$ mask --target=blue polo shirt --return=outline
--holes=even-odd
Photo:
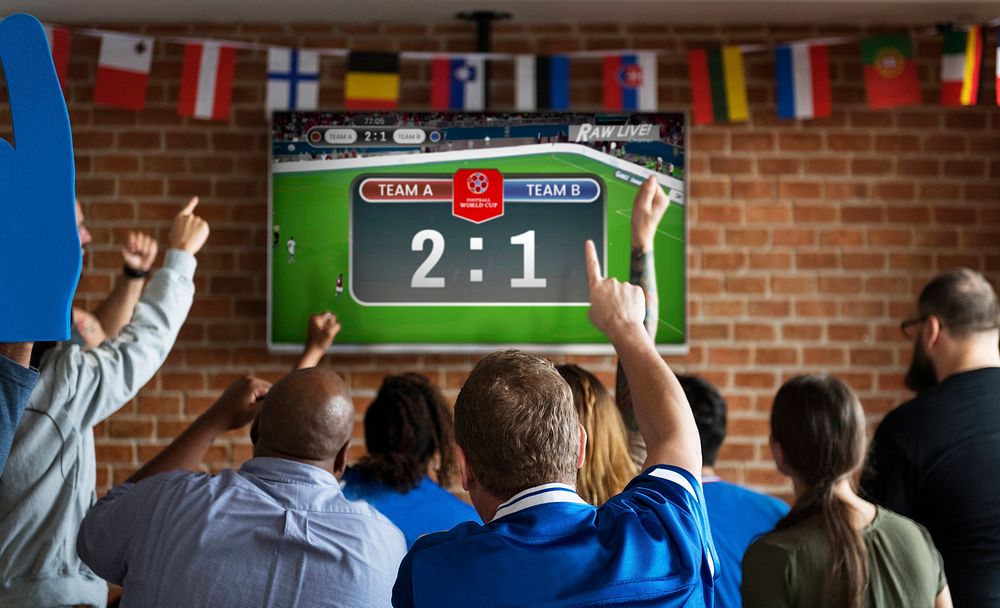
[[[715,476],[704,476],[703,489],[716,548],[721,566],[715,589],[716,603],[720,608],[739,608],[742,604],[740,592],[743,556],[748,548],[758,537],[773,530],[776,523],[788,513],[789,506],[778,499],[726,482]]]
[[[508,607],[532,605],[553,608],[576,606],[685,607],[712,608],[717,563],[700,483],[687,470],[659,464],[641,473],[619,494],[598,508],[585,503],[569,485],[553,483],[527,489],[501,505],[492,521],[485,525],[464,523],[447,532],[431,534],[418,540],[401,563],[391,601],[395,608],[453,606]]]
[[[410,491],[402,492],[360,473],[356,469],[348,467],[343,476],[343,493],[349,500],[364,500],[373,506],[401,530],[406,538],[409,549],[419,537],[429,533],[448,530],[461,523],[470,521],[482,523],[474,508],[453,495],[426,476]]]

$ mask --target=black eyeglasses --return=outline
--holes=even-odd
[[[900,325],[900,329],[903,335],[908,339],[913,339],[916,335],[912,332],[916,327],[922,324],[927,319],[927,315],[923,315],[921,316],[905,320]]]

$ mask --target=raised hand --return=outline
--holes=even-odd
[[[613,340],[617,333],[632,326],[637,326],[641,329],[645,313],[645,299],[641,288],[631,283],[623,283],[613,278],[603,278],[602,270],[593,241],[587,240],[585,248],[585,254],[591,306],[589,312],[589,317],[596,327]]]
[[[206,242],[210,232],[208,222],[193,213],[199,202],[198,197],[193,197],[182,211],[176,216],[170,235],[170,244],[171,248],[183,250],[193,255],[197,254]]]
[[[64,340],[69,337],[71,303],[80,274],[82,259],[75,218],[74,189],[75,169],[69,118],[43,28],[35,18],[22,14],[14,14],[0,21],[0,60],[5,76],[14,135],[13,144],[0,138],[0,342]]]
[[[307,337],[304,351],[294,366],[293,370],[310,368],[318,365],[341,328],[336,316],[329,311],[310,316],[307,328]]]
[[[237,429],[251,422],[256,416],[260,409],[260,402],[270,389],[271,384],[263,380],[249,376],[244,376],[230,385],[204,415],[205,420],[211,423],[213,427],[222,430],[230,430]]]
[[[139,272],[149,272],[155,260],[158,250],[158,245],[155,239],[149,235],[141,232],[130,231],[126,242],[123,246],[121,252],[125,266],[134,271]]]
[[[650,176],[644,182],[637,193],[634,200],[631,221],[632,247],[641,251],[651,251],[653,247],[653,242],[657,228],[669,205],[669,200],[663,189],[656,180],[655,176]]]
[[[307,349],[312,349],[323,351],[330,347],[341,328],[336,316],[332,313],[328,311],[323,313],[310,316],[307,332]]]

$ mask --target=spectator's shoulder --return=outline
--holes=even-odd
[[[713,483],[705,484],[705,494],[710,495],[713,489],[717,487],[722,490],[730,493],[737,501],[750,503],[754,505],[762,511],[772,511],[776,514],[783,515],[788,512],[790,508],[788,504],[779,499],[764,493],[742,486],[724,481],[720,481]]]
[[[605,512],[609,508],[627,507],[632,508],[661,508],[667,505],[689,509],[693,505],[704,501],[701,482],[687,470],[671,465],[658,464],[647,468],[629,482],[625,489],[598,509]]]
[[[461,523],[449,530],[425,534],[419,537],[408,552],[413,555],[428,551],[433,551],[440,548],[455,544],[463,543],[489,533],[489,527],[471,521]]]
[[[933,406],[938,399],[938,392],[935,387],[901,404],[886,414],[876,431],[880,437],[893,436],[903,433],[908,433],[924,426],[927,416],[935,414],[939,409]]]

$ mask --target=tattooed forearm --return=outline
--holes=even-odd
[[[646,311],[644,323],[648,334],[655,340],[658,323],[658,302],[654,256],[653,251],[644,251],[639,248],[633,248],[631,253],[630,274],[630,282],[639,286],[643,289],[646,303]]]
[[[641,248],[635,247],[631,251],[630,272],[630,282],[640,286],[644,292],[646,307],[644,326],[654,341],[658,324],[658,301],[655,272],[654,255],[652,251],[645,251]],[[646,456],[645,445],[638,431],[638,425],[634,413],[628,380],[619,362],[616,375],[616,401],[629,435],[629,450],[634,462],[640,467]]]

